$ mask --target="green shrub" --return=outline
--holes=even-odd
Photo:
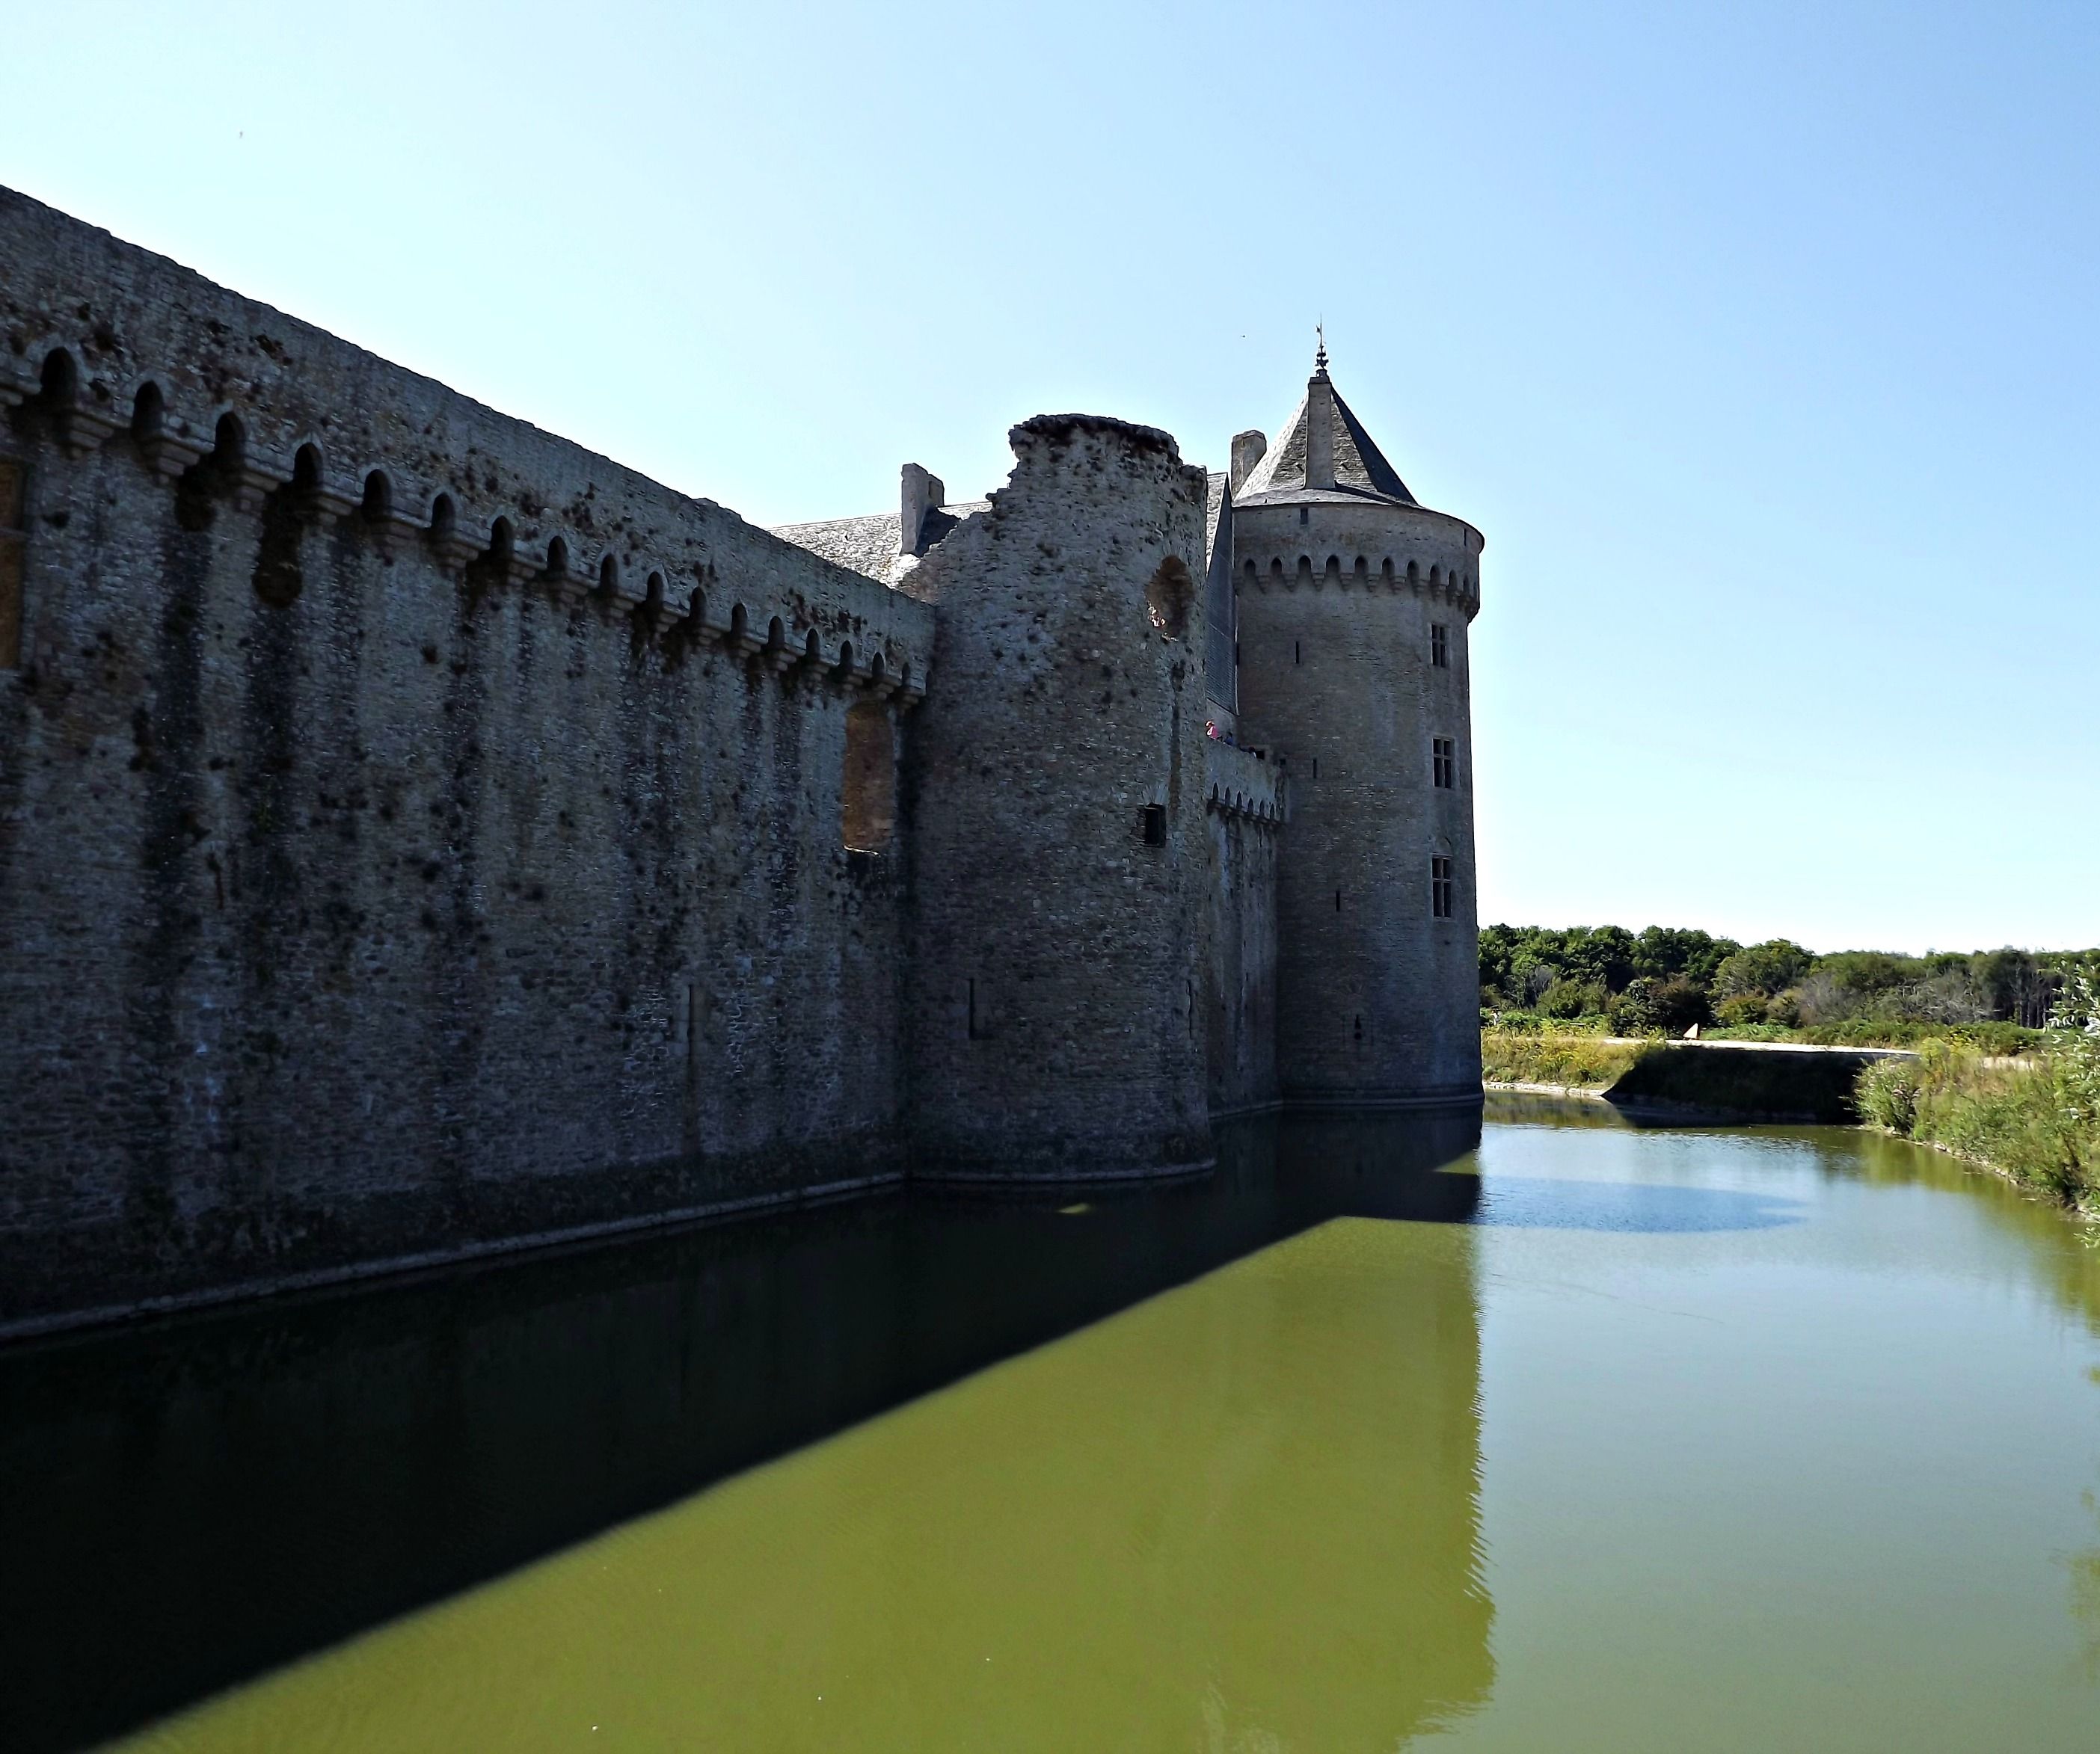
[[[2100,998],[2091,976],[2075,972],[2069,976],[2043,1051],[2012,1064],[1999,1063],[1968,1043],[1942,1039],[1926,1042],[1905,1079],[1882,1063],[1862,1073],[1855,1097],[1865,1117],[1887,1130],[1984,1162],[2020,1181],[2083,1206],[2100,1206]]]
[[[1718,1026],[1703,1033],[1705,1039],[1780,1042],[1797,1042],[1801,1032],[1781,1025],[1765,1022],[1752,1022],[1740,1025]]]
[[[1714,979],[1714,991],[1724,997],[1754,997],[1762,1001],[1767,995],[1795,986],[1811,970],[1815,959],[1802,947],[1787,940],[1776,939],[1737,950],[1718,963]]]
[[[1855,1100],[1863,1121],[1900,1135],[1909,1135],[1915,1124],[1922,1074],[1919,1063],[1911,1060],[1888,1059],[1872,1062],[1861,1071],[1855,1090]]]
[[[1483,1030],[1512,1034],[1539,1034],[1600,1036],[1610,1033],[1608,1020],[1600,1015],[1565,1019],[1549,1018],[1535,1011],[1513,1009],[1496,1010],[1483,1007],[1480,1020]]]
[[[1983,1055],[2007,1056],[2036,1051],[2048,1046],[2050,1038],[2047,1031],[2024,1029],[2012,1023],[1991,1022],[1948,1025],[1900,1019],[1855,1018],[1802,1027],[1793,1033],[1802,1042],[1821,1046],[1918,1047],[1933,1041],[1948,1041]]]
[[[1655,983],[1643,976],[1631,981],[1625,989],[1612,997],[1608,1004],[1608,1020],[1613,1032],[1621,1036],[1637,1037],[1660,1032],[1661,1025],[1652,998]]]
[[[1765,1021],[1767,1001],[1764,994],[1758,992],[1738,993],[1723,999],[1714,1008],[1714,1020],[1723,1028],[1738,1029],[1749,1025],[1762,1025]]]
[[[1603,1014],[1606,1007],[1606,992],[1601,983],[1585,983],[1563,978],[1554,981],[1541,996],[1536,1007],[1540,1014],[1547,1018],[1563,1020]]]
[[[1664,1030],[1677,1035],[1692,1026],[1710,1024],[1713,1016],[1706,989],[1689,978],[1680,976],[1665,980],[1655,988],[1652,1002]]]
[[[1657,1033],[1681,1033],[1690,1026],[1710,1022],[1712,1014],[1705,989],[1682,976],[1658,980],[1639,976],[1608,1002],[1608,1016],[1617,1033],[1631,1037]]]

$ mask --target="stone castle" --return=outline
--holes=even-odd
[[[1222,475],[1186,464],[1166,433],[1096,416],[1039,416],[1013,427],[1012,477],[983,502],[954,503],[924,468],[904,467],[898,512],[767,531],[480,404],[17,194],[0,190],[0,993],[11,1072],[0,1136],[0,1330],[20,1331],[867,1188],[909,1176],[1057,1181],[1186,1171],[1211,1160],[1217,1120],[1286,1105],[1399,1108],[1479,1100],[1468,656],[1482,536],[1415,500],[1318,364],[1279,438],[1242,433]]]

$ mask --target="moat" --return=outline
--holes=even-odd
[[[0,1747],[64,1750],[129,1734],[165,1749],[907,1748],[2089,1750],[2100,1724],[2100,1254],[2055,1214],[1925,1151],[1842,1129],[1636,1129],[1601,1106],[1502,1099],[1473,1121],[1248,1122],[1229,1131],[1215,1174],[1165,1186],[1000,1200],[912,1194],[0,1352]]]

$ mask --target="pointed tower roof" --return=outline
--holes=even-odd
[[[1383,500],[1408,505],[1418,503],[1330,381],[1323,342],[1305,395],[1277,439],[1233,496],[1242,505],[1264,496],[1294,496],[1310,492]]]

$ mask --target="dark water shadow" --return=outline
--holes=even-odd
[[[1338,1216],[1467,1223],[1480,1206],[1477,1176],[1454,1166],[1479,1143],[1477,1115],[1244,1122],[1224,1134],[1216,1172],[1180,1184],[1017,1199],[922,1192],[179,1320],[0,1352],[0,1746],[22,1754],[82,1747],[576,1542]]]
[[[1485,1094],[1484,1117],[1489,1123],[1583,1128],[1621,1131],[1631,1130],[1632,1125],[1617,1108],[1599,1097],[1560,1096],[1541,1092],[1490,1090]]]

